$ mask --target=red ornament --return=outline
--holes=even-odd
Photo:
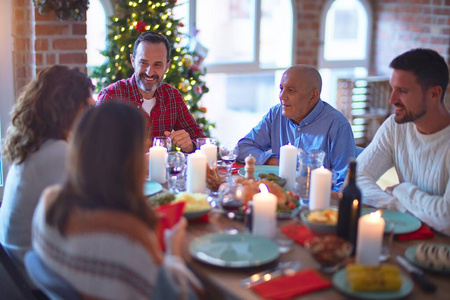
[[[145,22],[141,21],[138,21],[135,27],[138,32],[144,32],[146,28],[147,24],[146,26]]]
[[[201,85],[196,85],[194,89],[195,93],[197,94],[201,94],[203,90]]]
[[[207,108],[205,107],[199,107],[199,111],[203,113],[206,113],[207,112]]]
[[[184,27],[184,24],[181,22],[179,22],[178,26],[179,24],[179,27]]]

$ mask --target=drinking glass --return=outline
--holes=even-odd
[[[208,164],[211,169],[215,168],[217,165],[217,149],[216,140],[212,138],[197,138],[197,147],[205,156],[206,154],[207,162]]]
[[[229,181],[233,178],[231,177],[232,171],[232,166],[235,161],[237,157],[237,148],[235,144],[231,143],[223,143],[219,148],[219,153],[221,160],[221,161],[218,165],[219,169],[224,169],[225,171],[225,175],[228,181]]]
[[[310,185],[311,175],[311,171],[322,166],[325,155],[325,152],[321,150],[305,150],[299,149],[299,165],[296,180],[294,187],[295,193],[299,195],[300,199],[300,204],[304,207],[309,206],[309,201]]]
[[[228,182],[224,182],[219,188],[219,197],[220,205],[223,210],[227,212],[227,217],[231,219],[235,217],[237,210],[243,205],[244,201],[244,187],[240,184],[232,184]]]
[[[216,144],[216,140],[212,138],[198,138],[196,139],[197,145],[197,149],[201,149],[201,146],[207,144],[217,145]]]
[[[168,177],[168,186],[169,192],[176,193],[180,192],[179,191],[176,186],[177,180],[177,176],[184,170],[186,161],[185,156],[182,152],[171,151],[167,153],[166,162],[166,166]]]
[[[159,146],[164,147],[168,150],[166,151],[171,151],[172,147],[172,142],[170,137],[164,136],[158,136],[153,138],[153,146]]]

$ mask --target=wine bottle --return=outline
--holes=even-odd
[[[338,216],[337,231],[337,235],[351,243],[353,247],[352,255],[354,255],[356,248],[357,228],[358,222],[361,212],[361,192],[356,183],[356,161],[352,160],[349,165],[348,182],[344,188],[340,198]]]

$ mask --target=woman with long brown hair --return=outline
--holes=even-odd
[[[45,265],[71,284],[84,298],[109,299],[150,299],[154,294],[160,269],[178,270],[172,273],[180,284],[180,295],[183,287],[187,288],[189,282],[199,285],[197,281],[184,265],[180,257],[181,247],[185,234],[186,220],[182,219],[165,238],[170,255],[164,255],[158,243],[155,231],[157,219],[153,210],[146,202],[144,195],[145,167],[144,163],[145,147],[145,121],[140,111],[128,105],[111,102],[86,112],[80,120],[76,128],[70,145],[67,176],[64,184],[47,188],[43,193],[33,218],[33,247]]]
[[[59,65],[55,65],[42,70],[33,81],[29,83],[21,94],[13,107],[12,114],[12,122],[8,129],[3,145],[2,156],[11,162],[4,189],[3,200],[0,210],[0,241],[8,252],[17,260],[19,266],[23,267],[23,256],[31,247],[31,222],[34,210],[41,194],[45,187],[62,181],[65,169],[66,154],[68,145],[67,140],[72,124],[78,115],[93,103],[92,94],[93,86],[87,75],[78,70]]]

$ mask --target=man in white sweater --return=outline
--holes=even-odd
[[[389,64],[393,71],[390,82],[393,90],[389,101],[395,108],[395,114],[389,117],[378,130],[372,142],[357,158],[358,168],[358,184],[362,191],[364,203],[373,206],[394,209],[403,212],[407,211],[440,232],[450,236],[450,113],[445,104],[444,99],[449,79],[448,67],[444,59],[436,51],[429,49],[413,49],[398,56]],[[400,183],[394,186],[388,187],[384,192],[375,182],[393,165],[396,170]]]

